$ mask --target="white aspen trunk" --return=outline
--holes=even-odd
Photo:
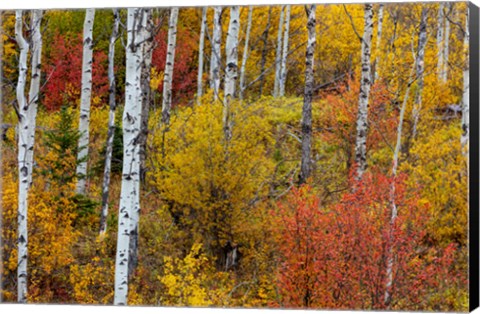
[[[469,154],[469,98],[470,94],[469,89],[469,76],[470,78],[469,71],[469,7],[467,3],[465,23],[464,45],[465,63],[463,73],[463,83],[462,106],[462,133],[461,138],[462,152],[464,156],[468,158]]]
[[[311,8],[306,7],[308,19],[307,25],[308,33],[308,39],[306,53],[305,85],[304,96],[304,100],[302,114],[302,148],[301,167],[299,179],[299,184],[304,184],[311,175],[311,150],[312,128],[312,102],[314,86],[314,56],[316,40],[316,21],[315,14],[316,6],[311,4]]]
[[[19,74],[16,92],[19,112],[18,135],[18,162],[19,178],[18,213],[18,257],[17,280],[17,301],[20,303],[27,303],[27,291],[28,273],[27,269],[28,257],[28,194],[32,183],[33,161],[33,155],[35,140],[35,124],[40,86],[41,72],[41,63],[42,41],[41,33],[40,29],[42,17],[42,10],[33,10],[32,14],[30,30],[31,34],[31,40],[30,45],[25,39],[23,35],[23,10],[16,10],[15,36],[20,49],[19,64]],[[28,63],[27,58],[30,49],[31,51],[31,70],[30,87],[28,101],[25,96],[25,90],[28,68]]]
[[[228,142],[232,134],[230,118],[230,105],[231,99],[235,97],[235,90],[238,73],[238,41],[240,18],[240,11],[238,6],[232,6],[230,9],[230,18],[226,42],[226,70],[224,90],[223,120],[223,125],[225,137]]]
[[[263,46],[261,59],[260,70],[260,76],[261,76],[260,80],[259,95],[261,96],[263,93],[263,89],[264,85],[265,77],[264,73],[267,55],[268,41],[268,32],[270,28],[270,25],[272,8],[271,5],[269,8],[266,26],[264,31],[262,35]]]
[[[414,139],[417,134],[417,130],[420,113],[422,105],[422,97],[424,82],[424,75],[423,75],[425,68],[424,61],[425,53],[425,49],[427,38],[426,30],[427,26],[427,9],[423,8],[422,10],[418,41],[417,53],[416,66],[416,75],[418,82],[418,86],[415,99],[413,110],[413,128],[412,135]]]
[[[243,95],[245,86],[245,73],[246,63],[248,58],[249,52],[249,41],[251,28],[252,20],[253,7],[249,6],[248,16],[247,27],[245,42],[243,53],[240,75],[239,99],[243,99]]]
[[[437,66],[437,70],[438,80],[443,81],[444,62],[443,58],[444,58],[443,44],[444,38],[444,25],[445,21],[444,12],[444,4],[445,3],[441,2],[439,4],[439,8],[437,22],[437,53],[438,57]]]
[[[377,36],[376,43],[376,53],[375,60],[374,65],[375,63],[374,81],[378,80],[379,76],[379,69],[378,71],[379,66],[380,48],[382,35],[383,21],[384,4],[380,4],[379,6],[378,17]]]
[[[137,191],[140,191],[140,184],[145,180],[146,162],[146,144],[148,132],[148,118],[149,112],[151,67],[153,47],[153,28],[152,13],[151,9],[143,8],[140,13],[141,15],[141,24],[138,30],[138,39],[137,50],[139,50],[140,68],[140,87],[139,102],[141,107],[140,112],[140,133],[134,143],[138,145],[139,169],[139,181],[136,187]],[[137,193],[134,200],[134,209],[131,213],[130,226],[129,258],[128,267],[128,276],[131,277],[137,267],[138,261],[138,240],[139,236],[140,200],[139,194]]]
[[[372,4],[365,4],[364,15],[365,23],[361,49],[361,60],[362,64],[361,69],[361,80],[357,120],[357,129],[355,153],[355,159],[357,170],[356,179],[360,181],[367,167],[366,153],[366,145],[368,130],[368,106],[371,83],[371,65],[370,61],[372,36],[373,30],[373,13]]]
[[[168,45],[167,49],[166,64],[164,74],[163,94],[162,111],[162,123],[167,126],[170,122],[171,109],[172,95],[172,84],[174,65],[175,54],[176,44],[177,22],[178,18],[178,7],[172,7],[170,14],[169,24],[168,39]]]
[[[140,176],[141,182],[145,182],[147,170],[147,165],[146,161],[147,151],[148,127],[148,122],[150,109],[151,95],[151,89],[150,85],[151,79],[151,72],[152,58],[154,46],[154,27],[153,22],[152,9],[146,9],[142,10],[144,15],[142,29],[142,38],[143,43],[142,46],[143,52],[141,84],[142,94],[142,113],[141,126],[140,149]]]
[[[413,81],[412,78],[413,72],[412,70],[409,80],[400,112],[399,123],[397,127],[397,137],[392,166],[392,177],[393,177],[390,189],[391,212],[390,223],[390,228],[387,251],[387,264],[386,275],[387,279],[384,296],[384,304],[389,305],[391,301],[391,291],[393,283],[393,264],[394,260],[393,251],[393,245],[394,237],[393,230],[398,213],[395,199],[396,197],[396,187],[395,182],[397,174],[399,155],[401,147],[401,142],[403,123],[407,104],[410,92],[411,85]]]
[[[120,20],[119,11],[118,9],[113,9],[114,23],[112,32],[109,43],[108,62],[109,95],[109,111],[108,130],[106,147],[106,151],[103,182],[102,189],[102,206],[100,222],[100,235],[105,234],[107,227],[107,223],[109,192],[111,170],[111,166],[115,128],[115,124],[116,102],[115,98],[116,94],[116,88],[114,68],[115,43],[118,37],[118,32]]]
[[[279,88],[281,77],[281,62],[282,44],[282,40],[284,21],[284,11],[285,7],[286,6],[282,5],[280,14],[278,30],[277,41],[276,51],[275,64],[275,74],[274,91],[273,95],[276,99],[277,98],[279,93]]]
[[[128,274],[129,258],[130,236],[132,221],[131,217],[139,212],[140,173],[139,153],[140,149],[138,139],[140,135],[141,127],[141,118],[142,108],[140,79],[141,75],[142,50],[138,42],[141,42],[141,34],[138,28],[142,21],[142,10],[137,8],[129,8],[127,19],[127,33],[126,64],[125,105],[123,115],[123,136],[124,148],[122,178],[121,194],[120,199],[118,221],[118,232],[115,271],[115,282],[114,305],[127,305],[128,283],[129,278]]]
[[[202,8],[202,18],[200,34],[199,43],[198,67],[197,86],[197,105],[201,105],[201,98],[203,94],[203,78],[204,56],[204,51],[205,33],[207,25],[207,17],[206,19],[207,11],[207,7]]]
[[[18,161],[19,181],[18,204],[18,257],[17,280],[17,301],[20,303],[26,303],[27,299],[27,271],[28,253],[27,249],[28,239],[27,219],[28,205],[27,201],[29,185],[28,182],[29,168],[27,162],[28,139],[29,125],[27,110],[28,110],[28,104],[25,95],[25,88],[28,69],[27,64],[27,58],[29,51],[29,46],[23,35],[23,10],[16,10],[15,34],[17,43],[20,51],[19,58],[19,74],[16,89],[17,102],[19,110],[18,135]]]
[[[213,33],[212,38],[212,45],[210,68],[210,88],[213,89],[214,97],[215,102],[218,98],[218,94],[220,86],[220,78],[221,56],[221,50],[222,28],[221,21],[222,7],[214,7]]]
[[[449,52],[450,30],[450,24],[449,20],[445,17],[445,33],[443,51],[443,67],[441,79],[443,83],[446,83],[448,78],[449,56]],[[446,3],[445,7],[446,5],[447,13],[446,11],[447,16],[451,16],[452,11],[453,13],[453,8],[452,3]]]
[[[287,73],[287,61],[289,46],[289,38],[290,18],[291,6],[287,4],[286,9],[285,26],[283,38],[284,42],[283,44],[283,48],[281,64],[281,69],[279,85],[279,96],[282,97],[285,95],[285,89]]]
[[[83,45],[82,76],[81,83],[81,93],[80,114],[79,127],[80,137],[78,143],[77,167],[76,172],[78,179],[76,189],[76,193],[85,195],[86,189],[87,163],[89,138],[90,105],[91,101],[92,75],[93,38],[93,26],[95,13],[95,9],[87,9],[84,22]]]

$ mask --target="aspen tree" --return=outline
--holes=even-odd
[[[373,26],[373,13],[372,4],[365,4],[364,13],[364,31],[362,39],[361,52],[361,79],[359,101],[357,119],[357,129],[355,153],[355,159],[357,170],[356,179],[360,180],[367,167],[366,146],[368,127],[368,107],[371,84],[371,65],[370,61]]]
[[[235,98],[235,91],[238,74],[238,39],[240,19],[239,8],[238,6],[232,6],[230,9],[230,18],[226,43],[226,63],[224,91],[223,125],[226,141],[228,142],[232,134],[230,118],[230,103],[232,98]]]
[[[470,95],[469,86],[470,85],[469,56],[469,8],[467,3],[465,22],[464,40],[463,44],[464,46],[465,62],[463,72],[463,82],[462,105],[462,133],[461,138],[462,152],[464,156],[468,157],[469,149],[469,109],[470,105],[469,100]]]
[[[212,48],[210,62],[210,88],[213,89],[214,96],[214,100],[217,100],[220,86],[220,78],[221,56],[221,51],[222,27],[221,23],[222,7],[214,7],[213,30],[212,41],[211,46]]]
[[[117,9],[113,9],[114,23],[109,43],[108,62],[109,95],[109,115],[107,139],[106,148],[105,161],[103,182],[102,189],[102,205],[99,234],[105,234],[107,227],[108,203],[111,171],[111,166],[115,125],[115,117],[117,104],[115,99],[116,93],[116,88],[114,68],[115,43],[118,37],[118,30],[120,21],[119,10]]]
[[[125,96],[125,105],[123,115],[123,140],[124,146],[122,179],[118,220],[117,249],[116,253],[115,276],[115,282],[114,305],[126,305],[128,292],[129,270],[129,258],[130,238],[132,222],[132,216],[139,212],[140,174],[139,151],[140,149],[138,139],[140,135],[141,123],[141,107],[142,103],[141,94],[141,85],[140,81],[141,75],[142,52],[141,45],[142,39],[140,26],[143,18],[142,9],[136,8],[129,8],[127,19],[126,73]]]
[[[291,6],[287,4],[286,8],[285,21],[285,26],[283,38],[284,43],[283,44],[283,48],[281,64],[281,68],[279,84],[279,96],[282,97],[285,95],[285,88],[287,72],[287,61],[289,46],[289,38],[290,18]]]
[[[304,100],[302,114],[302,148],[301,167],[299,179],[300,184],[306,183],[311,174],[311,152],[312,130],[312,103],[314,84],[314,56],[316,40],[316,31],[315,33],[316,23],[315,15],[316,5],[311,5],[309,9],[307,5],[305,7],[308,19],[307,23],[308,35],[308,40],[306,52],[305,86],[304,93]]]
[[[273,95],[275,98],[278,97],[279,92],[279,88],[281,77],[281,68],[282,38],[284,23],[284,15],[285,7],[283,4],[280,9],[280,14],[278,30],[275,63],[275,75],[274,90]]]
[[[199,43],[198,65],[197,88],[197,105],[200,105],[200,100],[202,96],[203,92],[203,87],[202,83],[203,79],[204,55],[204,51],[205,33],[207,26],[207,7],[202,8],[202,17],[200,34]]]
[[[375,60],[374,62],[375,66],[374,71],[374,81],[376,81],[379,77],[379,59],[381,50],[380,48],[382,36],[383,20],[384,4],[380,4],[379,6],[378,15],[377,35],[376,44]]]
[[[32,183],[33,161],[33,155],[35,140],[35,132],[38,101],[40,88],[41,70],[42,39],[40,30],[43,12],[40,10],[33,10],[31,14],[30,43],[25,39],[23,32],[23,11],[17,9],[15,23],[15,37],[20,50],[19,61],[19,73],[16,91],[19,118],[18,127],[19,134],[18,139],[18,160],[19,182],[18,205],[18,254],[17,258],[18,262],[17,273],[17,301],[20,303],[27,303],[27,291],[28,273],[27,269],[28,257],[28,194]],[[25,95],[25,89],[28,71],[28,58],[29,50],[31,55],[31,73],[29,94],[27,99]]]
[[[414,139],[417,134],[417,130],[421,107],[422,107],[422,96],[424,84],[424,75],[423,75],[425,68],[424,62],[425,54],[425,49],[427,38],[426,30],[427,26],[427,9],[423,7],[421,15],[420,29],[419,30],[417,51],[416,62],[416,76],[418,81],[414,105],[412,113],[413,113],[413,128],[412,135]]]
[[[79,127],[80,137],[78,142],[77,167],[76,173],[78,178],[76,190],[77,194],[85,194],[86,190],[87,162],[89,139],[90,108],[91,102],[92,77],[93,37],[93,26],[95,13],[95,9],[87,9],[85,16],[83,34],[83,53],[82,68],[81,91],[80,114]]]
[[[252,18],[253,8],[252,6],[249,6],[248,17],[247,25],[247,29],[245,37],[245,41],[243,53],[242,62],[240,73],[239,99],[243,99],[243,95],[245,86],[245,68],[249,53],[249,41],[252,22]]]

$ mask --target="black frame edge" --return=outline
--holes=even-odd
[[[479,202],[479,128],[479,63],[479,8],[473,3],[469,1],[469,25],[470,41],[469,58],[470,80],[469,96],[470,100],[470,117],[469,164],[469,245],[469,310],[472,311],[479,307],[479,297],[480,293],[479,286]]]

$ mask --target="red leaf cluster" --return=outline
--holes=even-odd
[[[304,186],[292,190],[286,201],[279,204],[279,210],[276,214],[280,228],[279,249],[281,260],[278,278],[282,302],[281,306],[347,309],[389,309],[412,304],[416,306],[416,310],[426,308],[432,291],[437,291],[442,284],[447,288],[449,283],[459,280],[452,270],[453,255],[456,249],[453,245],[441,250],[428,247],[424,244],[425,226],[428,219],[428,212],[425,206],[421,206],[416,195],[406,194],[403,178],[397,178],[395,200],[398,210],[398,217],[392,226],[391,221],[391,196],[390,191],[392,179],[380,174],[367,173],[360,184],[356,185],[354,192],[346,193],[338,204],[323,208],[318,197],[310,186]],[[386,302],[385,293],[387,278],[387,261],[390,254],[393,258],[393,284],[391,290],[391,302]]]
[[[50,111],[57,110],[64,105],[75,105],[79,104],[81,88],[83,46],[81,34],[72,40],[67,40],[61,35],[57,34],[54,38],[53,42],[50,46],[55,47],[46,61],[45,71],[47,80],[44,87],[44,94],[43,105]],[[93,55],[92,92],[92,97],[100,97],[105,104],[108,94],[108,78],[106,73],[107,57],[103,51],[94,51]]]

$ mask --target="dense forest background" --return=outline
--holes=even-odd
[[[468,307],[468,53],[468,3],[426,3],[266,6],[20,11],[2,11],[3,44],[2,69],[2,194],[3,208],[1,298],[4,302],[250,307],[297,307],[331,309],[365,309],[466,311]]]

